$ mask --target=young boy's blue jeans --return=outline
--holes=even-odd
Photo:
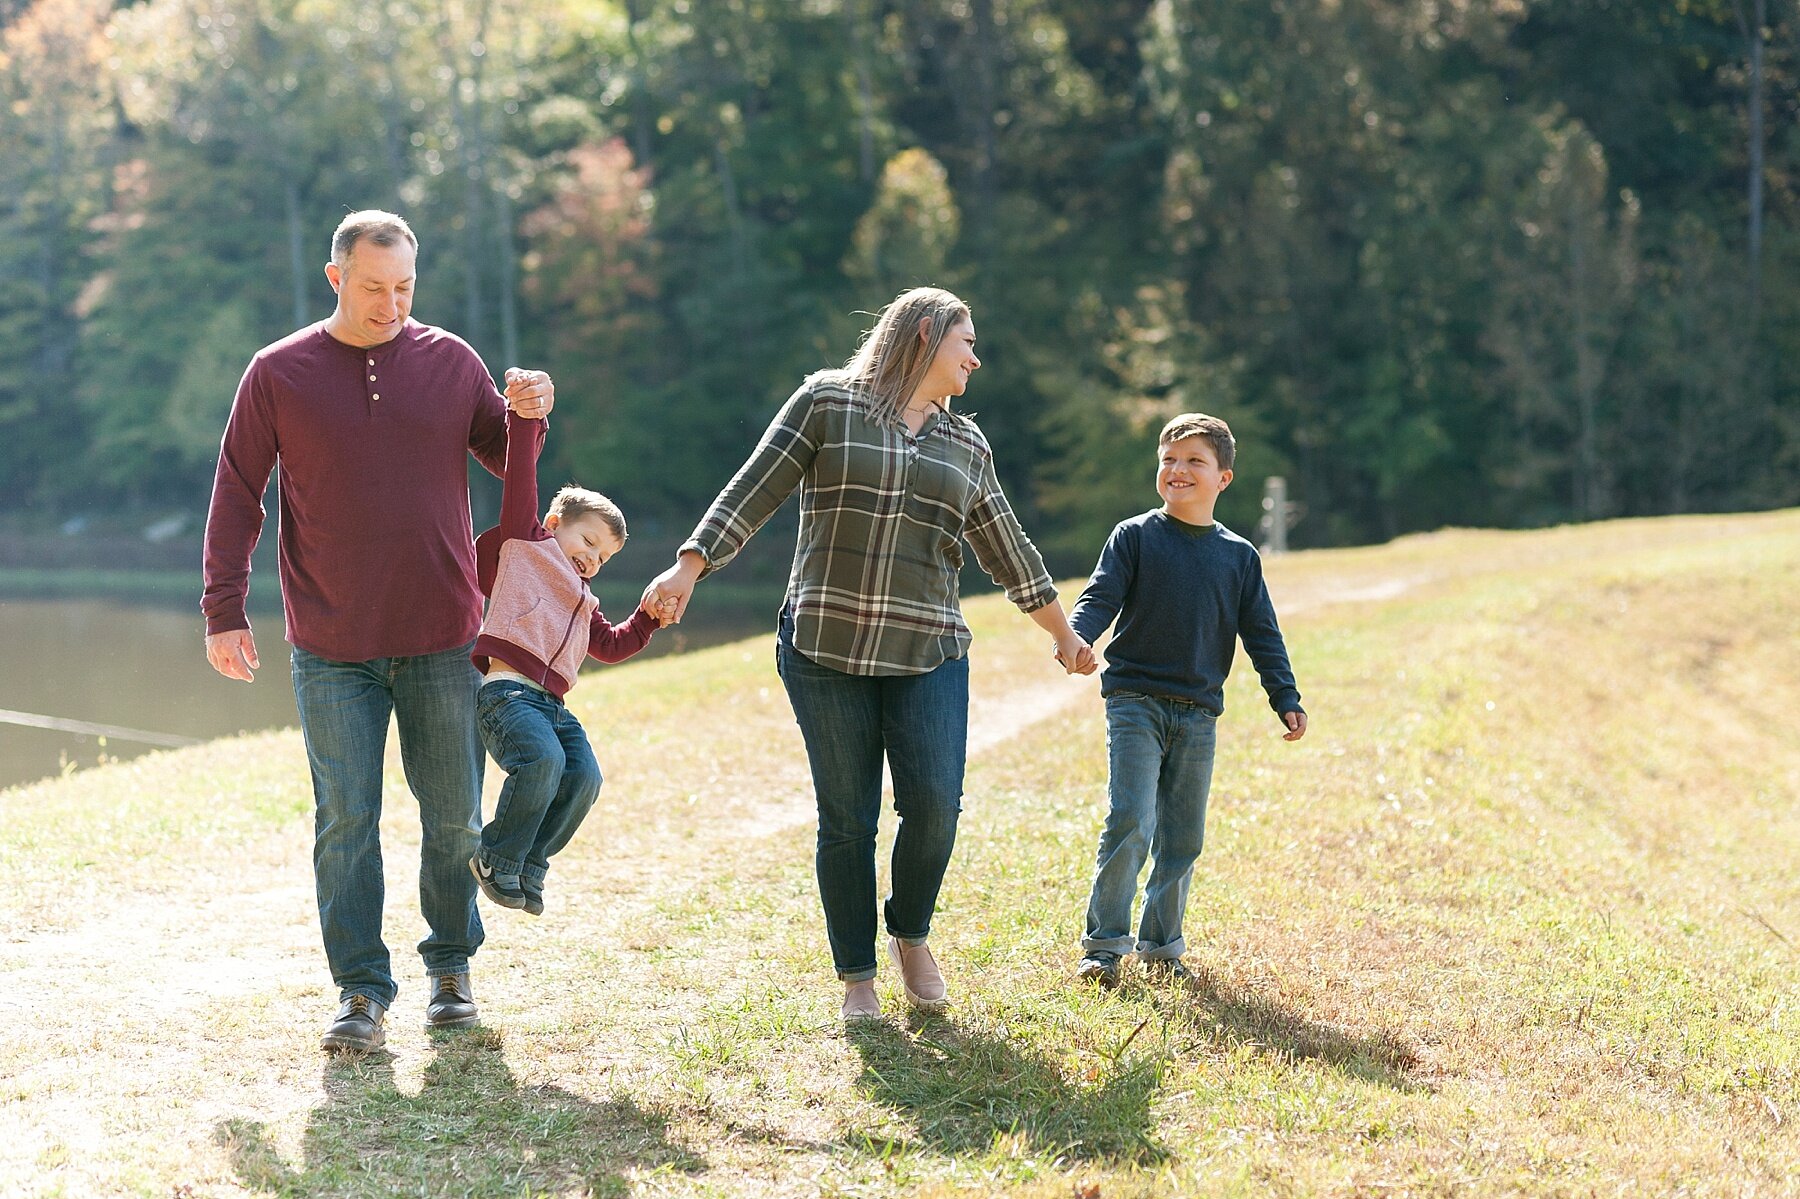
[[[1198,706],[1178,700],[1118,690],[1106,698],[1110,809],[1100,842],[1082,946],[1085,952],[1136,953],[1145,961],[1177,958],[1186,951],[1182,928],[1193,866],[1202,849],[1206,808],[1214,755],[1216,717]],[[1137,938],[1129,934],[1131,910],[1145,856],[1153,858]]]
[[[482,744],[506,774],[493,817],[481,831],[479,856],[497,876],[518,876],[524,891],[541,895],[550,857],[566,846],[593,805],[602,786],[602,776],[582,726],[559,697],[517,681],[503,679],[485,683],[479,690],[476,707]]]
[[[315,883],[324,945],[331,972],[343,998],[360,993],[390,1008],[397,992],[382,934],[384,880],[379,832],[384,756],[390,716],[397,722],[404,774],[418,804],[421,829],[420,905],[430,933],[418,946],[429,977],[462,973],[484,937],[467,860],[477,841],[484,762],[473,722],[478,680],[466,646],[434,654],[355,661],[326,660],[296,647],[292,654],[292,678],[315,794]]]

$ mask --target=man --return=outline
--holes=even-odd
[[[553,385],[541,372],[509,371],[504,401],[474,350],[450,333],[411,321],[418,240],[401,217],[373,210],[352,213],[336,228],[325,273],[338,298],[332,316],[260,350],[240,383],[222,443],[206,534],[204,597],[208,661],[226,677],[250,682],[260,662],[245,610],[252,551],[263,525],[262,495],[271,471],[279,467],[279,565],[297,703],[315,794],[315,879],[324,945],[341,1004],[323,1039],[324,1049],[371,1050],[385,1043],[384,1017],[397,992],[381,930],[384,889],[378,827],[387,726],[395,716],[407,781],[419,804],[422,833],[419,899],[430,934],[418,946],[432,987],[426,1022],[430,1028],[467,1027],[477,1022],[467,963],[484,939],[468,862],[477,845],[484,759],[473,708],[479,680],[469,653],[481,619],[465,465],[469,452],[496,476],[504,469],[506,407],[528,417],[545,416],[554,405]]]

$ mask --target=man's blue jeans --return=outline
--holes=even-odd
[[[1100,842],[1082,946],[1085,952],[1138,953],[1142,960],[1177,958],[1186,951],[1182,928],[1193,866],[1201,852],[1215,745],[1216,717],[1200,707],[1175,700],[1119,690],[1106,698],[1110,808]],[[1129,935],[1131,910],[1146,855],[1153,860],[1136,940]]]
[[[498,876],[519,875],[526,891],[541,893],[550,856],[567,845],[594,803],[602,785],[602,775],[582,726],[561,700],[548,693],[511,679],[485,682],[478,693],[477,710],[481,739],[497,764],[507,773],[492,820],[482,829],[480,855]]]
[[[849,982],[876,976],[876,837],[880,814],[884,754],[891,773],[899,824],[891,860],[891,893],[883,907],[887,932],[913,944],[926,939],[954,843],[962,793],[967,740],[968,660],[955,658],[924,674],[900,676],[858,676],[822,666],[782,642],[777,645],[777,666],[807,747],[819,815],[816,867],[831,951],[838,977]]]
[[[485,938],[476,906],[476,884],[466,864],[478,841],[483,756],[474,713],[478,676],[466,646],[437,654],[346,662],[327,660],[295,647],[292,657],[295,695],[312,774],[315,799],[315,879],[325,951],[342,998],[360,993],[390,1007],[397,990],[381,933],[385,888],[379,832],[384,754],[390,715],[396,719],[406,780],[418,803],[421,823],[420,903],[430,933],[418,946],[429,977],[460,973]]]

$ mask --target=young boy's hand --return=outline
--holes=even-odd
[[[676,602],[673,598],[658,601],[653,590],[647,590],[640,601],[640,609],[657,621],[660,627],[665,627],[673,622]]]
[[[1290,710],[1280,714],[1281,720],[1289,731],[1284,735],[1283,739],[1290,742],[1299,740],[1304,736],[1307,726],[1307,717],[1304,711],[1296,710]]]

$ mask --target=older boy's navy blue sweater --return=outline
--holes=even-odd
[[[1191,526],[1157,509],[1117,524],[1107,541],[1094,572],[1070,615],[1073,628],[1091,644],[1117,618],[1117,628],[1106,650],[1101,692],[1129,691],[1191,701],[1217,716],[1223,711],[1223,687],[1234,657],[1236,640],[1241,639],[1276,713],[1300,709],[1300,697],[1254,545],[1221,525]]]

